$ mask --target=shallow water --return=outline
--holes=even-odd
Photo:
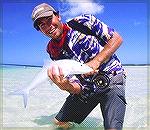
[[[60,90],[57,86],[53,85],[51,86],[49,82],[43,83],[36,88],[30,92],[29,100],[28,101],[28,105],[26,109],[23,106],[23,100],[21,96],[8,95],[8,93],[19,88],[24,87],[29,84],[36,75],[41,69],[37,67],[6,67],[6,65],[3,69],[3,76],[0,77],[3,82],[3,127],[40,127],[52,129],[55,129],[53,125],[52,120],[59,110],[64,102],[66,97],[67,97],[68,93]],[[125,66],[127,73],[127,80],[126,93],[127,107],[124,124],[124,129],[142,129],[147,128],[148,124],[148,117],[150,117],[148,113],[148,105],[150,102],[148,98],[149,94],[148,82],[150,79],[148,79],[148,66]],[[75,127],[71,130],[84,130],[88,129],[88,130],[92,129],[93,130],[102,129],[103,123],[103,119],[100,111],[99,104],[90,114],[85,120],[84,122],[79,125],[75,123]]]

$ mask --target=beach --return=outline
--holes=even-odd
[[[58,112],[65,101],[65,100],[68,95],[68,93],[59,89],[56,85],[52,85],[48,82],[43,83],[36,88],[31,91],[30,92],[27,108],[24,108],[23,101],[23,97],[16,95],[9,95],[9,93],[13,91],[27,86],[41,69],[40,67],[6,66],[0,67],[3,71],[1,78],[3,85],[2,83],[3,89],[2,87],[3,95],[2,101],[3,127],[6,128],[43,128],[51,130],[56,128],[53,124],[53,119]],[[127,106],[125,118],[124,123],[124,129],[148,129],[149,120],[148,119],[150,116],[148,108],[150,103],[149,94],[149,82],[150,80],[148,74],[149,66],[124,66],[127,73],[126,97],[127,102]],[[94,130],[101,129],[103,126],[103,120],[100,109],[99,104],[81,124],[75,124],[73,130],[86,130],[86,128]]]

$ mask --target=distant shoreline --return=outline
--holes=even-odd
[[[150,66],[150,64],[121,64],[124,66]]]
[[[35,65],[21,64],[0,64],[0,66],[17,66],[30,67],[43,67],[40,65]],[[124,66],[150,66],[150,64],[121,64]]]
[[[24,64],[26,65],[22,64],[0,64],[0,66],[17,66],[30,67],[43,67],[39,65],[30,65]]]

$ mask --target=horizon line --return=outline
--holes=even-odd
[[[44,67],[42,65],[38,65],[24,64],[1,64],[0,62],[0,66],[8,65],[9,66],[18,66],[31,67]],[[122,66],[150,66],[150,64],[139,64],[141,63],[138,64],[134,63],[136,64],[132,63],[128,63],[130,64],[122,64]]]

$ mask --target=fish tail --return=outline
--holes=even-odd
[[[10,92],[9,95],[22,95],[23,96],[24,108],[28,107],[27,106],[28,98],[28,94],[29,94],[28,90],[22,89],[12,92]]]
[[[24,106],[25,109],[27,107],[28,95],[26,92],[23,96]]]

